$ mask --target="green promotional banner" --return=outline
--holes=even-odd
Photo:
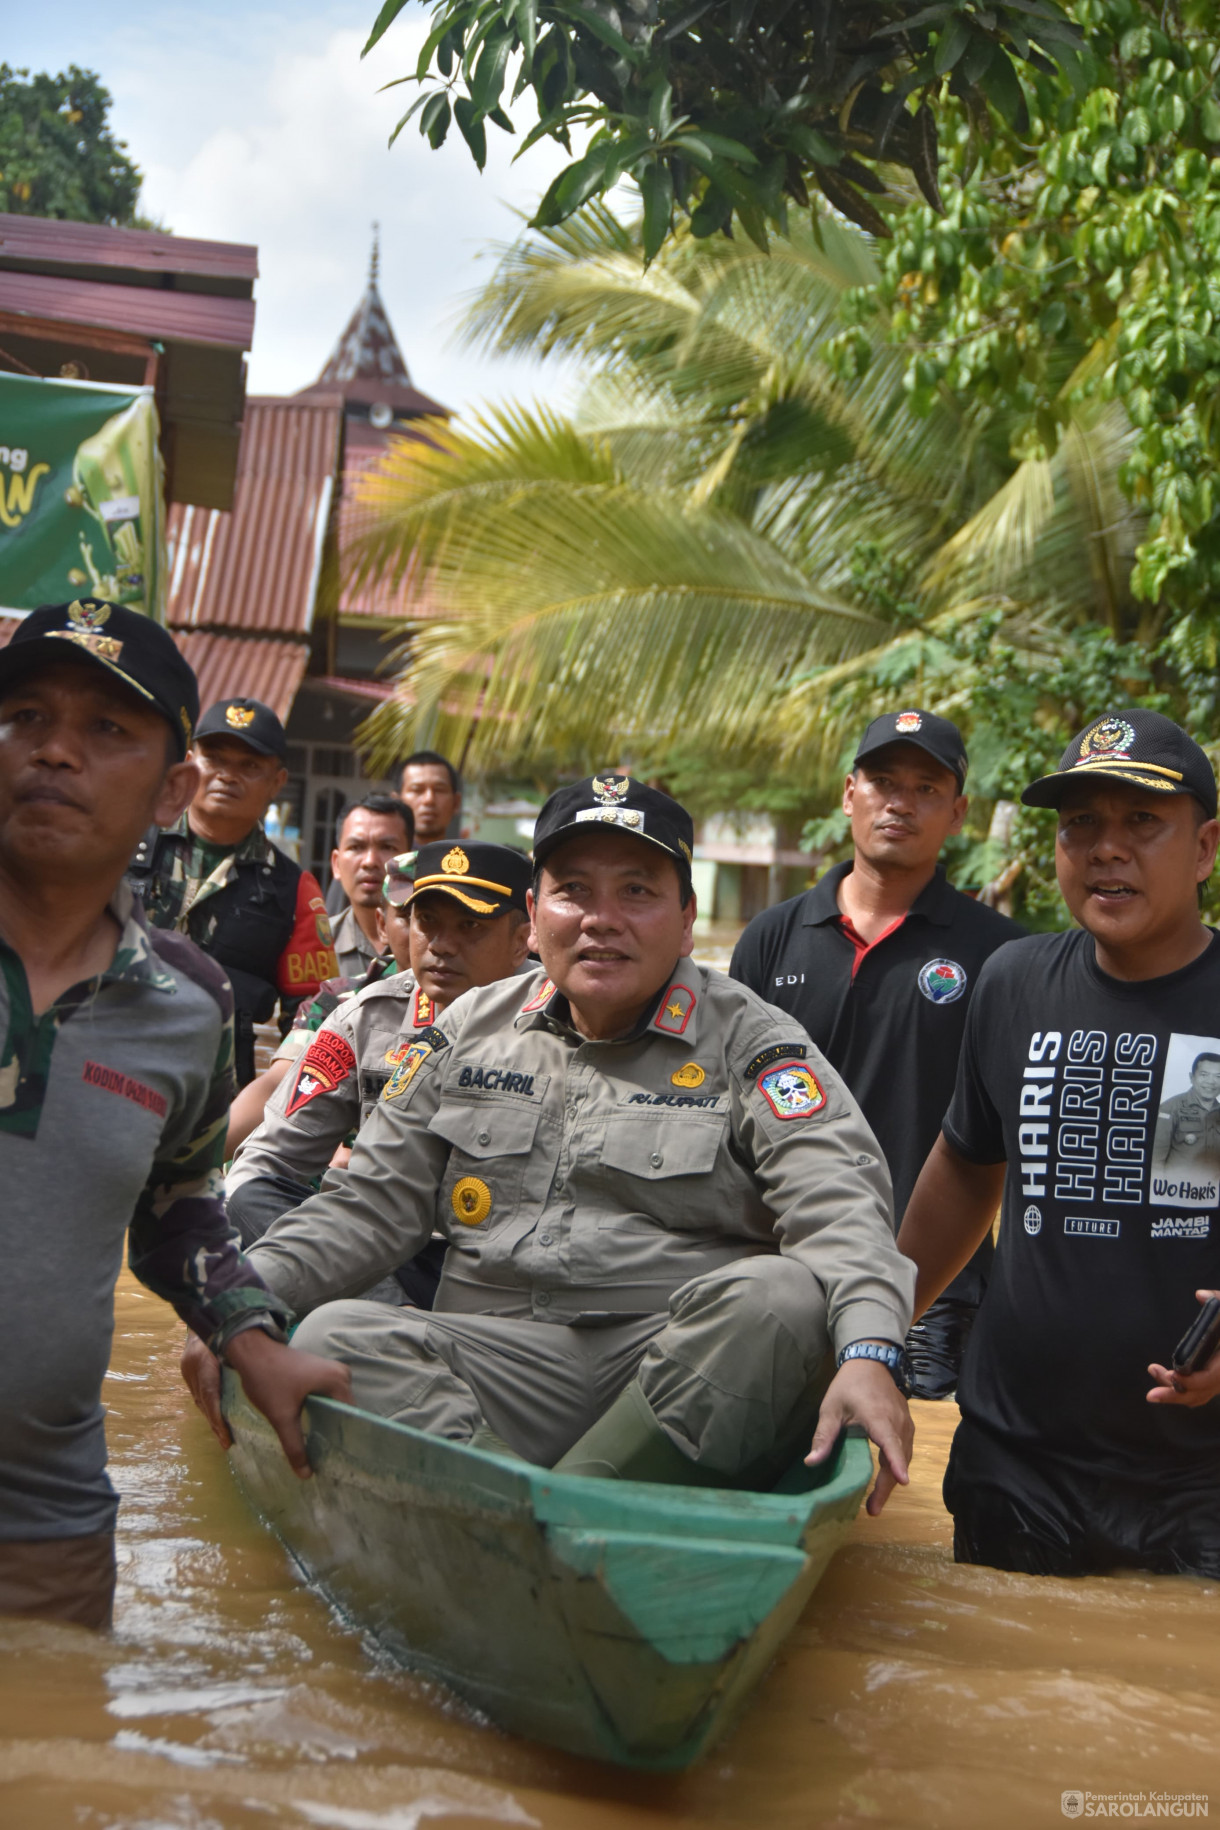
[[[153,391],[0,373],[0,609],[24,612],[46,603],[61,603],[86,593],[130,605],[163,622],[165,578],[163,476]]]

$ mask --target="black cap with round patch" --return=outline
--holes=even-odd
[[[870,755],[895,743],[908,743],[920,748],[955,775],[960,793],[964,788],[968,765],[967,752],[959,729],[953,722],[938,715],[913,708],[879,716],[870,723],[859,743],[853,763],[853,769]]]
[[[284,759],[287,748],[287,738],[281,721],[270,707],[253,698],[243,697],[220,701],[208,708],[199,721],[195,737],[222,736],[240,741],[258,753]]]
[[[533,876],[529,858],[510,847],[489,842],[440,840],[423,845],[414,856],[413,879],[406,894],[399,893],[398,883],[391,885],[391,871],[401,860],[394,860],[386,879],[386,896],[398,907],[408,906],[420,896],[431,892],[444,893],[480,919],[493,919],[515,909],[526,912],[526,894]],[[405,872],[395,876],[405,879]]]
[[[39,607],[23,619],[6,647],[0,653],[0,689],[24,673],[70,652],[97,665],[134,692],[167,720],[175,735],[180,756],[185,756],[200,706],[196,676],[167,630],[144,614],[126,606],[90,597],[59,605]]]
[[[1217,816],[1217,784],[1212,766],[1203,750],[1185,731],[1165,715],[1143,708],[1129,708],[1106,713],[1090,722],[1066,747],[1056,771],[1029,784],[1020,797],[1026,806],[1058,808],[1067,783],[1078,778],[1116,780],[1159,793],[1194,795],[1210,819]]]
[[[541,809],[534,831],[533,854],[537,866],[564,840],[602,830],[624,832],[663,849],[675,860],[685,881],[689,881],[695,831],[691,817],[675,799],[627,774],[604,772],[555,791]]]

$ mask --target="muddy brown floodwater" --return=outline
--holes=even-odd
[[[294,1577],[279,1544],[252,1519],[175,1373],[180,1328],[168,1309],[124,1276],[107,1398],[113,1472],[122,1494],[119,1591],[114,1635],[0,1621],[0,1827],[9,1830],[303,1830],[405,1830],[520,1825],[552,1830],[684,1830],[697,1826],[818,1830],[853,1825],[1018,1830],[1062,1823],[1061,1793],[1201,1795],[1220,1813],[1217,1586],[1180,1579],[1037,1580],[954,1566],[938,1487],[956,1415],[952,1406],[918,1405],[919,1448],[912,1485],[876,1523],[862,1517],[739,1727],[702,1767],[677,1778],[633,1775],[564,1757],[506,1737],[384,1661]]]

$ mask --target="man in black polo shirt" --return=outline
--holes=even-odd
[[[1201,920],[1196,890],[1211,874],[1220,837],[1215,777],[1204,751],[1167,718],[1145,709],[1121,709],[1092,720],[1065,751],[1057,771],[1026,788],[1026,804],[1057,809],[1056,871],[1073,930],[1024,938],[987,963],[971,1007],[953,1102],[908,1206],[898,1243],[919,1268],[916,1313],[975,1248],[1003,1191],[1003,1219],[993,1276],[966,1357],[959,1394],[962,1413],[944,1482],[957,1560],[1037,1574],[1076,1575],[1122,1567],[1220,1577],[1220,1352],[1197,1372],[1175,1374],[1168,1363],[1197,1306],[1220,1286],[1220,1164],[1212,1154],[1184,1165],[1170,1160],[1158,1113],[1214,1097],[1199,1068],[1220,1046],[1220,940]],[[1206,1111],[1188,1123],[1197,1145]]]
[[[883,1148],[891,1174],[898,1222],[950,1103],[971,993],[985,959],[1024,929],[950,886],[938,858],[947,837],[960,831],[968,806],[964,791],[968,756],[956,725],[922,710],[906,710],[874,719],[863,735],[844,789],[843,808],[851,823],[855,859],[829,870],[814,888],[757,916],[742,933],[729,973],[798,1020],[849,1086]],[[967,1336],[984,1291],[993,1249],[989,1235],[908,1339],[916,1396],[941,1399],[953,1393]]]

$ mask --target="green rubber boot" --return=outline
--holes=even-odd
[[[670,1438],[658,1422],[637,1381],[632,1381],[597,1422],[560,1458],[552,1471],[588,1477],[679,1485],[723,1486],[724,1477],[699,1468]]]

